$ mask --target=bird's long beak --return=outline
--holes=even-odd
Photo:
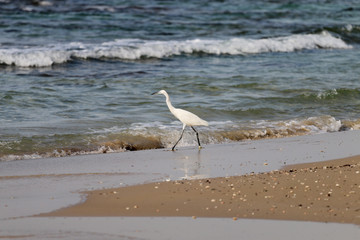
[[[159,93],[157,92],[155,92],[150,95],[155,95]]]

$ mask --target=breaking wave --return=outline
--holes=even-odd
[[[115,128],[105,129],[93,132],[86,136],[81,136],[81,139],[87,139],[86,143],[80,141],[77,145],[74,141],[74,137],[69,136],[67,141],[63,140],[63,146],[53,146],[53,145],[37,147],[33,145],[29,147],[25,145],[31,140],[24,138],[15,142],[0,142],[0,149],[3,154],[0,155],[0,161],[7,161],[25,159],[72,156],[77,155],[106,153],[130,151],[150,149],[171,148],[174,143],[179,137],[181,128],[178,122],[175,122],[170,125],[163,125],[157,122],[153,125],[146,123],[133,124],[130,129]],[[338,120],[331,116],[320,116],[301,119],[296,119],[284,121],[266,121],[234,122],[230,121],[222,122],[211,122],[209,127],[199,128],[201,142],[204,144],[218,144],[249,140],[290,137],[295,136],[360,129],[360,119],[352,120]],[[196,137],[190,128],[184,134],[183,138],[177,146],[182,147],[197,146]]]
[[[49,45],[40,47],[26,47],[20,48],[0,49],[0,63],[6,65],[12,65],[22,67],[44,67],[68,62],[74,59],[100,59],[107,58],[125,60],[136,60],[150,58],[162,58],[186,54],[192,54],[201,53],[215,55],[241,55],[274,52],[291,52],[309,49],[317,49],[321,48],[330,49],[348,49],[353,47],[347,44],[342,40],[333,36],[325,30],[319,34],[300,34],[281,37],[261,39],[235,38],[224,40],[210,40],[200,39],[177,41],[150,41],[135,39],[123,39],[97,44],[75,43]]]

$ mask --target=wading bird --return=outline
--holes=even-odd
[[[174,151],[176,146],[181,139],[183,135],[186,126],[189,126],[195,131],[199,147],[201,150],[201,146],[198,133],[195,129],[194,126],[208,126],[208,122],[200,118],[196,115],[188,111],[181,109],[173,107],[170,100],[169,96],[165,90],[161,90],[159,91],[151,94],[154,95],[159,94],[163,94],[166,98],[166,102],[169,109],[172,114],[183,123],[183,127],[180,138],[179,139],[172,148],[172,151]]]

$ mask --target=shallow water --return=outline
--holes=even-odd
[[[360,84],[359,75],[360,10],[355,1],[322,1],[315,3],[311,1],[300,1],[296,3],[289,1],[224,1],[169,2],[159,1],[108,1],[37,1],[9,1],[0,3],[0,85],[0,159],[5,160],[167,147],[171,147],[180,135],[181,125],[168,111],[164,96],[150,96],[152,92],[164,89],[168,91],[174,106],[192,111],[210,123],[210,127],[199,127],[201,142],[206,144],[272,137],[278,137],[355,129],[359,129]],[[189,129],[178,146],[196,145],[196,138]]]

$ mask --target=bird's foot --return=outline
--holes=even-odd
[[[199,150],[200,150],[204,147],[201,146],[199,146]]]

